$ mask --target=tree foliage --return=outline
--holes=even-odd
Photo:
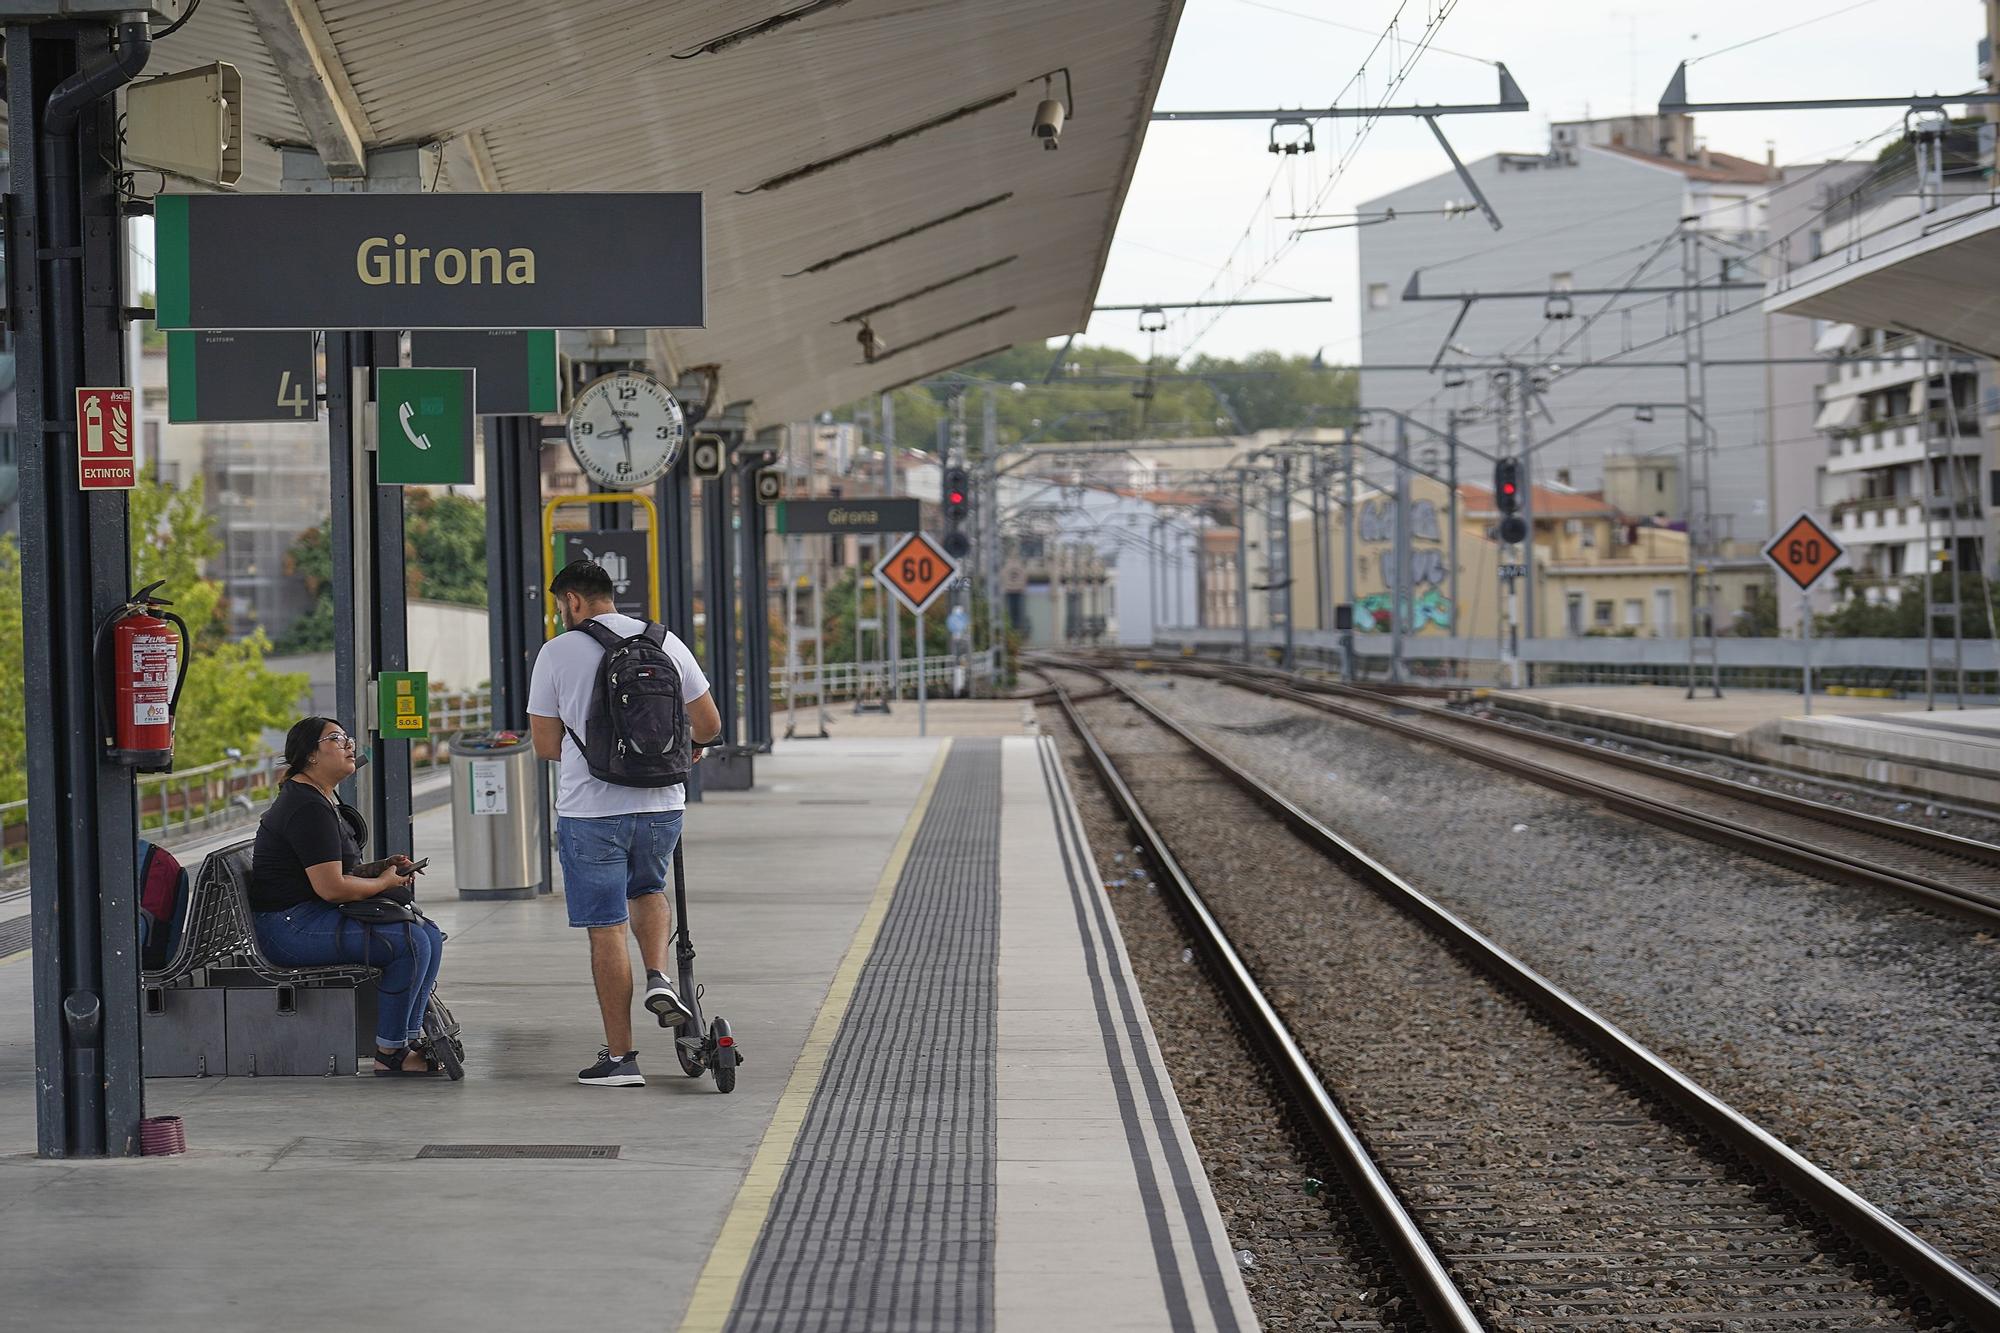
[[[1158,378],[1148,385],[1145,359],[1115,348],[1073,347],[1049,383],[1042,383],[1054,353],[1031,343],[968,364],[947,378],[968,385],[963,404],[969,440],[977,447],[983,428],[985,388],[993,388],[997,434],[1002,447],[1025,441],[1078,441],[1203,436],[1336,423],[1356,401],[1356,376],[1350,368],[1315,368],[1311,358],[1264,351],[1243,359],[1198,357],[1182,372],[1161,364],[1153,367],[1157,376],[1188,374],[1199,378]],[[905,448],[937,449],[941,424],[951,420],[953,385],[941,382],[898,390],[894,395],[897,442]],[[877,406],[872,399],[834,414],[838,420],[872,419]],[[1100,377],[1117,377],[1113,383],[1089,382]]]
[[[1930,592],[1926,598],[1922,575],[1904,579],[1896,601],[1868,602],[1852,587],[1853,573],[1839,569],[1834,575],[1845,599],[1832,613],[1815,616],[1814,634],[1829,637],[1924,638],[1926,604],[1961,603],[1961,635],[1969,639],[1990,639],[2000,614],[1994,603],[1994,589],[1982,575],[1968,571],[1958,575],[1956,589],[1951,573],[1930,574]],[[1940,618],[1939,631],[1947,630],[1949,622]]]
[[[434,600],[482,607],[488,604],[485,511],[482,505],[468,498],[450,494],[439,496],[420,490],[409,493],[406,503],[405,526],[410,595]]]
[[[472,499],[449,494],[437,496],[421,489],[406,492],[405,525],[406,590],[409,596],[482,607],[488,604],[485,509]],[[333,566],[329,519],[297,536],[287,555],[287,571],[301,578],[315,599],[311,607],[281,633],[276,650],[287,655],[329,651],[334,645]]]
[[[308,683],[303,675],[272,672],[263,661],[271,646],[261,632],[234,642],[227,637],[220,582],[204,577],[203,565],[222,550],[204,506],[200,481],[185,489],[165,486],[148,474],[130,494],[130,525],[134,587],[164,581],[158,593],[187,624],[191,640],[188,675],[175,717],[175,767],[183,770],[222,759],[227,749],[254,750],[264,729],[288,726]],[[23,600],[19,554],[12,536],[0,538],[0,801],[25,796],[26,725],[23,650]]]
[[[187,624],[193,641],[189,670],[176,717],[175,740],[176,767],[185,768],[220,760],[228,748],[254,750],[262,730],[289,726],[308,681],[304,675],[272,672],[263,662],[272,646],[261,630],[237,641],[228,638],[221,582],[204,577],[204,565],[223,549],[205,510],[201,480],[184,489],[163,485],[150,475],[130,494],[130,511],[135,586],[165,580],[160,593]]]

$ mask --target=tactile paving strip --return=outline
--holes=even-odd
[[[999,739],[955,741],[828,1060],[781,1188],[752,1255],[727,1326],[730,1333],[875,1332],[927,1329],[976,1331],[994,1328],[995,1081],[1001,767]]]

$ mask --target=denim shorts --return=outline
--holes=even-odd
[[[619,926],[628,920],[627,900],[665,891],[672,855],[682,828],[682,810],[590,818],[558,817],[557,840],[570,926],[582,928]]]

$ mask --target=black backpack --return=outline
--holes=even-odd
[[[665,627],[650,623],[638,634],[624,638],[594,618],[577,627],[606,650],[599,665],[583,738],[565,728],[584,756],[591,776],[618,787],[654,788],[684,784],[691,765],[692,739],[679,670],[664,648]]]

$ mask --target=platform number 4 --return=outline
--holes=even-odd
[[[276,402],[280,409],[290,408],[294,416],[302,418],[308,415],[311,402],[307,387],[303,381],[294,381],[291,370],[282,370]]]

